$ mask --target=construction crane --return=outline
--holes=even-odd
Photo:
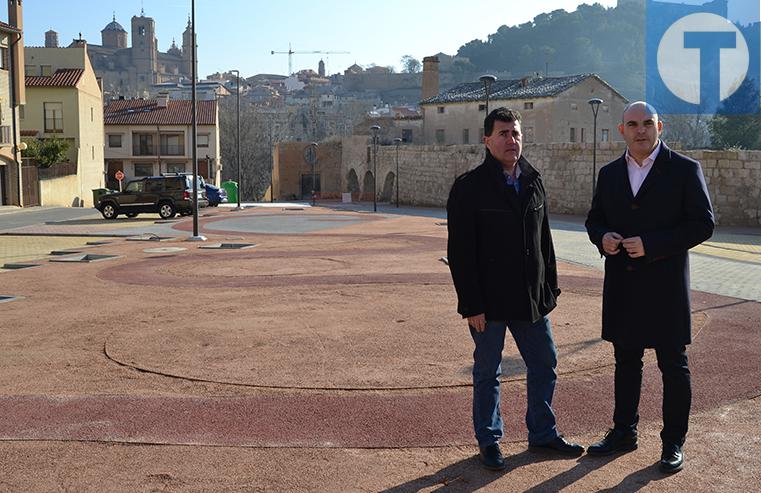
[[[279,54],[288,54],[288,75],[293,75],[292,64],[292,56],[295,54],[351,54],[347,51],[323,51],[319,50],[307,51],[293,51],[289,42],[289,50],[286,52],[280,51],[276,51],[272,50],[271,53],[272,55]]]

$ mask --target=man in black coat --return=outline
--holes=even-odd
[[[458,312],[467,320],[475,344],[473,374],[473,423],[482,461],[489,469],[503,469],[505,465],[498,443],[503,434],[503,424],[499,409],[501,364],[506,328],[510,330],[527,368],[528,406],[526,416],[530,449],[576,455],[583,453],[583,447],[568,442],[557,432],[555,416],[551,405],[556,381],[556,351],[547,314],[556,306],[556,299],[560,292],[557,285],[557,271],[545,200],[545,192],[540,175],[521,155],[522,138],[519,112],[502,107],[492,111],[484,121],[486,154],[483,164],[457,178],[451,190],[447,205],[448,221],[448,261],[458,298]]]
[[[645,102],[635,102],[626,106],[619,129],[627,144],[625,155],[601,168],[586,226],[591,241],[605,258],[605,275],[603,293],[602,338],[613,343],[616,364],[614,426],[601,441],[589,446],[588,454],[605,455],[637,448],[638,408],[641,388],[644,348],[654,348],[663,382],[663,414],[661,470],[668,473],[682,470],[684,460],[682,449],[687,431],[691,399],[691,388],[686,347],[691,341],[690,291],[688,250],[709,238],[714,228],[713,212],[700,164],[668,148],[660,139],[662,124],[655,109]]]

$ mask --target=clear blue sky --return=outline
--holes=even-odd
[[[408,54],[419,59],[440,52],[454,55],[460,46],[473,39],[485,39],[502,25],[517,25],[533,19],[537,14],[561,8],[572,12],[579,4],[592,2],[549,0],[536,1],[514,0],[392,0],[370,2],[363,0],[287,0],[283,1],[239,0],[196,0],[199,75],[203,77],[214,72],[239,68],[243,77],[261,73],[287,73],[288,55],[271,55],[270,50],[287,51],[290,42],[294,51],[350,51],[350,55],[328,55],[325,59],[329,73],[341,72],[355,62],[361,65],[393,65],[400,70],[400,57]],[[23,3],[25,44],[31,46],[44,46],[44,32],[50,29],[59,32],[59,44],[66,47],[81,31],[83,38],[94,44],[101,44],[101,31],[116,13],[117,20],[129,33],[132,15],[140,15],[141,8],[155,20],[159,50],[166,52],[174,37],[180,47],[190,11],[191,0],[29,0]],[[294,70],[317,67],[321,55],[294,55]],[[597,2],[607,7],[614,6],[617,0],[602,0]]]

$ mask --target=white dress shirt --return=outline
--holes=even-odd
[[[627,166],[629,180],[633,196],[636,196],[642,184],[648,175],[657,156],[660,150],[661,143],[659,142],[654,151],[642,161],[641,167],[634,158],[629,153],[628,149],[626,150],[625,155]]]

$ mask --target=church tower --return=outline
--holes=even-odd
[[[118,49],[127,48],[127,33],[123,28],[116,20],[114,15],[113,20],[101,31],[102,37],[102,46],[108,48],[113,48]]]
[[[193,44],[192,39],[191,21],[189,17],[187,27],[183,33],[182,54],[182,61],[181,70],[183,75],[190,80],[192,77],[192,48]],[[196,58],[196,69],[199,61]]]
[[[132,56],[132,64],[136,71],[137,83],[138,87],[143,87],[156,83],[156,79],[158,70],[157,57],[157,43],[155,35],[155,23],[153,18],[145,17],[142,10],[140,16],[133,16],[131,21],[132,31],[132,46],[131,50]]]

